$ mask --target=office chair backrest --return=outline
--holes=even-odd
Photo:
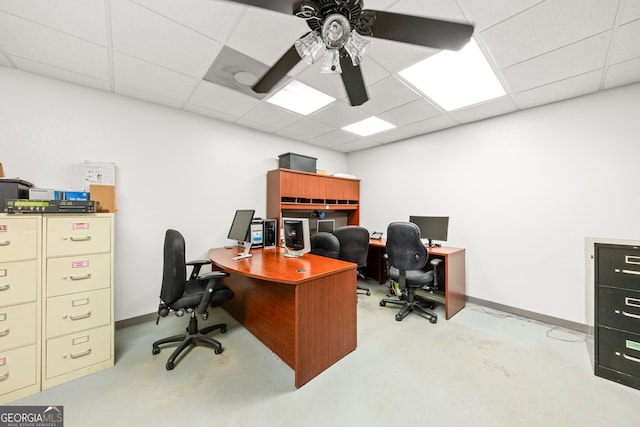
[[[165,304],[170,305],[182,297],[186,283],[185,240],[181,233],[175,230],[170,229],[166,231],[164,245],[164,259],[162,284],[160,297]]]
[[[420,269],[426,264],[428,257],[428,253],[421,239],[419,228],[415,224],[408,222],[394,222],[388,225],[387,232],[386,251],[388,256],[389,264],[401,271],[416,270]]]
[[[311,249],[311,253],[322,256],[337,259],[340,253],[340,243],[337,237],[331,233],[327,232],[318,232],[310,237]]]
[[[367,258],[369,247],[369,233],[366,228],[359,226],[345,226],[335,229],[333,233],[338,239],[340,243],[340,250],[339,259],[355,263],[360,267],[366,266]]]

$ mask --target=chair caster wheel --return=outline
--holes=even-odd
[[[226,326],[222,327],[220,329],[221,334],[222,333],[226,333],[227,331],[227,330]]]
[[[399,315],[396,315],[395,318],[396,321],[402,321],[403,319],[403,317]]]
[[[386,302],[384,301],[380,301],[380,303],[379,303],[381,307],[385,307],[386,306]]]
[[[216,349],[218,348],[214,349],[215,354],[220,354],[224,351],[223,350],[222,348],[218,349]]]
[[[370,296],[370,290],[367,290],[366,293],[367,296]]]
[[[159,347],[153,347],[152,350],[152,354],[155,355],[159,354],[161,350],[160,349]]]
[[[168,361],[170,362],[167,362],[166,366],[166,370],[173,370],[175,366],[174,362]]]
[[[437,318],[430,318],[429,320],[431,324],[436,324],[437,322]]]

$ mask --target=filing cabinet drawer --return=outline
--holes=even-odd
[[[87,329],[106,324],[111,323],[111,306],[110,289],[103,289],[94,291],[48,298],[46,301],[47,306],[46,311],[46,326],[47,330],[46,335],[49,338],[82,330]]]
[[[36,359],[36,344],[7,351],[0,351],[0,395],[21,389],[36,384],[37,380],[36,376],[37,370]]]
[[[627,332],[608,328],[600,326],[598,329],[599,334],[598,336],[597,359],[598,364],[604,367],[627,374],[634,377],[640,377],[640,334],[634,334]]]
[[[6,263],[0,263],[0,306],[16,304],[36,300],[37,292],[37,277],[38,269],[36,260],[21,261]]]
[[[111,222],[109,218],[104,217],[82,216],[76,217],[47,217],[46,220],[47,239],[46,250],[47,257],[64,256],[95,253],[110,252],[111,248]]]
[[[604,287],[599,287],[598,292],[599,309],[598,314],[598,324],[635,333],[640,334],[640,292],[637,292],[623,289]]]
[[[111,337],[110,330],[111,326],[105,326],[53,339],[47,340],[46,345],[46,378],[48,379],[80,369],[109,359],[111,354],[111,346],[110,341]]]
[[[111,261],[110,254],[89,255],[47,259],[46,286],[46,295],[49,297],[62,295],[71,293],[82,292],[109,287],[111,279]]]
[[[9,218],[5,216],[0,216],[0,262],[4,262],[31,259],[36,259],[37,255],[38,241],[39,218]]]
[[[35,302],[26,304],[16,305],[8,307],[0,308],[0,349],[8,349],[34,343],[36,342],[37,322],[37,307]]]
[[[635,246],[621,245],[598,245],[597,253],[598,263],[596,267],[597,271],[597,284],[600,285],[618,287],[640,291],[640,248]]]

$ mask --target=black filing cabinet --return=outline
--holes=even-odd
[[[640,389],[640,246],[605,244],[595,244],[595,375],[615,381],[625,385]]]

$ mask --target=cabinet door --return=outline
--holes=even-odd
[[[107,252],[111,251],[111,223],[109,218],[103,217],[50,217],[46,218],[46,236],[47,240],[46,251],[47,257],[62,256]]]
[[[37,378],[36,372],[38,372],[36,364],[37,359],[36,354],[36,344],[7,351],[0,351],[0,395],[7,393],[36,384]]]
[[[597,245],[597,280],[599,285],[618,287],[640,291],[640,248],[632,246]]]
[[[47,259],[46,270],[46,295],[49,297],[62,295],[72,293],[82,292],[109,287],[111,282],[111,263],[110,254],[106,253],[105,254],[87,255]]]
[[[598,324],[635,333],[640,334],[640,292],[600,286],[598,289]]]
[[[598,363],[602,366],[640,378],[640,335],[599,326],[598,330],[599,337],[598,344]]]
[[[326,178],[318,175],[310,175],[301,173],[287,172],[281,171],[281,197],[289,199],[296,199],[290,201],[302,201],[298,199],[306,199],[311,200],[316,199],[320,199],[324,200],[326,195]]]
[[[37,277],[38,269],[36,260],[22,261],[6,263],[0,263],[0,306],[15,304],[36,300],[37,292]]]
[[[4,262],[33,259],[37,258],[38,241],[37,236],[39,224],[38,223],[39,218],[9,218],[6,216],[0,216],[0,262]]]
[[[37,320],[36,303],[23,304],[0,308],[0,349],[6,349],[35,343],[37,338],[36,333],[37,328],[36,324]]]
[[[111,353],[110,334],[109,326],[101,327],[53,339],[46,341],[46,349],[45,376],[48,379],[98,363],[109,359]]]
[[[47,337],[52,337],[98,326],[110,323],[111,319],[110,293],[110,289],[104,289],[100,290],[48,298],[47,297],[46,329]]]

